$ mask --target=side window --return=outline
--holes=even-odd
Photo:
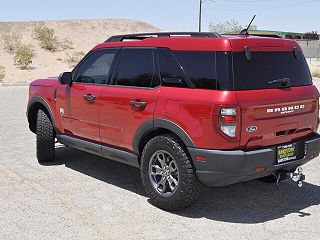
[[[186,88],[188,87],[186,83],[187,81],[186,76],[181,67],[170,50],[162,48],[163,49],[158,49],[158,56],[162,85],[164,86],[175,87]]]
[[[195,87],[199,89],[209,89],[213,90],[217,89],[216,65],[216,52],[188,51],[175,51],[174,54],[190,80],[191,80]]]
[[[75,82],[89,83],[96,84],[104,84],[106,81],[113,62],[113,61],[118,50],[112,49],[106,49],[104,50],[99,50],[91,54],[82,62],[78,68],[76,76]]]
[[[118,72],[115,81],[115,85],[127,86],[142,87],[151,87],[153,81],[155,69],[154,58],[152,49],[125,49],[120,62]]]

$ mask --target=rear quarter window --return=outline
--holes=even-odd
[[[192,82],[196,88],[203,89],[217,89],[216,64],[216,52],[197,52],[179,51],[175,51],[174,54],[187,75]]]
[[[162,85],[165,86],[185,88],[207,89],[216,90],[217,88],[216,60],[216,52],[188,51],[172,51],[168,49],[158,49],[158,56]],[[175,81],[170,82],[170,79],[175,79]],[[181,81],[180,84],[177,80]]]

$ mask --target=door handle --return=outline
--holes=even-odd
[[[96,100],[96,96],[95,96],[91,94],[87,94],[83,96],[84,100],[88,101],[89,102],[94,102]]]
[[[145,108],[147,104],[148,103],[141,101],[137,100],[133,100],[131,101],[130,102],[131,110],[136,112],[141,111],[143,111]]]

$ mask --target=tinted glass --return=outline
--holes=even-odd
[[[77,73],[76,82],[91,83],[98,84],[102,84],[106,82],[112,63],[116,54],[118,50],[113,50],[109,49],[111,50],[100,50],[93,53],[88,56],[81,64],[78,69]]]
[[[264,89],[269,88],[277,88],[281,87],[281,83],[270,84],[268,82],[279,79],[289,78],[291,83],[290,86],[300,86],[312,84],[312,79],[305,59],[301,51],[296,52],[298,53],[296,58],[293,51],[291,52],[251,52],[252,57],[251,60],[247,60],[243,52],[237,52],[233,53],[234,84],[234,90]]]
[[[215,66],[215,52],[202,52],[196,51],[192,52],[188,51],[175,51],[174,54],[180,64],[188,77],[192,82],[196,88],[203,89],[217,89],[217,82]]]
[[[153,49],[125,49],[119,67],[115,83],[117,85],[129,86],[140,87],[151,87],[153,79],[155,66],[154,68]]]
[[[159,49],[158,52],[158,56],[160,71],[162,83],[163,86],[177,87],[186,88],[188,87],[187,83],[187,79],[186,75],[170,50],[166,49]]]

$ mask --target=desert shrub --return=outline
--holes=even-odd
[[[40,25],[36,27],[33,32],[33,37],[39,41],[40,41],[40,46],[44,49],[53,52],[57,51],[59,49],[60,43],[58,38],[55,34],[55,30],[44,25]]]
[[[6,74],[5,69],[3,66],[0,66],[0,80],[1,82],[4,78]]]
[[[312,71],[312,76],[316,78],[320,78],[320,68],[317,68]]]
[[[67,55],[67,58],[65,59],[65,63],[67,63],[70,68],[74,67],[78,64],[85,54],[85,53],[81,51],[82,52],[76,52],[71,55]]]
[[[10,53],[14,53],[17,48],[21,43],[21,35],[17,33],[10,33],[8,34],[3,34],[1,37],[1,42],[2,42],[4,46],[4,50]]]
[[[62,50],[73,49],[73,42],[70,40],[66,38],[59,42],[60,47]]]
[[[34,58],[35,57],[35,53],[33,49],[32,45],[22,44],[18,46],[18,47],[16,50],[14,60],[14,64],[18,66],[20,66],[18,67],[24,70],[27,69],[31,65]]]

